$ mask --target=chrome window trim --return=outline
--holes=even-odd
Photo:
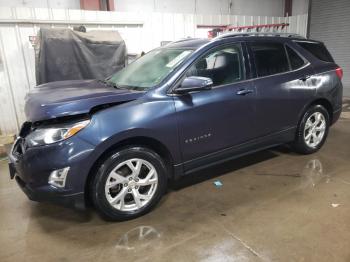
[[[215,89],[228,86],[229,85],[237,84],[251,81],[255,81],[259,79],[263,79],[265,78],[277,76],[285,74],[290,73],[296,72],[305,68],[311,64],[309,61],[308,63],[303,66],[303,67],[293,70],[288,71],[275,74],[266,76],[252,78],[239,81],[228,84],[216,86],[211,89],[211,90]],[[183,96],[183,94],[170,93],[167,95],[172,96]],[[203,92],[201,91],[193,91],[196,92]],[[331,70],[328,72],[333,71],[335,70]],[[325,73],[327,72],[323,72],[321,73]],[[209,91],[211,91],[210,90],[206,90]],[[294,79],[297,80],[299,79]],[[192,93],[194,92],[189,92]]]
[[[284,72],[271,75],[265,76],[256,77],[239,81],[228,84],[216,86],[211,89],[211,90],[232,85],[238,84],[251,81],[255,81],[261,79],[263,79],[269,77],[277,76],[286,74],[296,72],[303,69],[307,67],[312,64],[309,61],[308,63],[304,65],[304,66],[297,69]],[[183,94],[168,93],[169,96],[183,96]],[[319,73],[321,74],[333,71],[335,70],[330,70],[330,71]],[[194,91],[196,93],[201,92],[203,91]],[[210,90],[206,90],[209,91],[211,91]],[[294,79],[297,80],[299,79]],[[189,92],[192,93],[194,92]]]
[[[219,85],[212,88],[212,90],[215,89],[228,86],[229,85],[237,84],[251,81],[255,81],[259,79],[262,79],[270,77],[278,76],[290,73],[296,72],[305,68],[311,65],[311,63],[301,54],[291,46],[287,43],[284,43],[284,48],[286,45],[298,54],[305,62],[305,64],[301,67],[293,70],[292,71],[291,66],[289,71],[287,71],[270,75],[264,76],[257,76],[253,78],[248,79],[244,79],[239,81],[223,85]],[[168,95],[171,96],[181,96],[184,94],[179,94],[173,93],[175,87],[171,88],[169,88]],[[289,56],[288,56],[286,48],[285,47],[285,51],[287,56],[288,62],[289,60]],[[183,76],[182,77],[181,75],[174,85],[176,85],[178,82]],[[241,41],[240,42],[236,42],[241,44],[247,42]],[[326,71],[328,72],[335,71],[333,70],[329,70],[331,71]],[[293,40],[293,42],[295,41],[299,41],[297,40]],[[302,41],[305,42],[309,42],[307,41]],[[316,43],[318,42],[313,42]],[[244,61],[244,56],[243,59]],[[192,63],[191,66],[193,65]],[[325,73],[327,72],[322,72]],[[200,91],[195,91],[198,92]]]

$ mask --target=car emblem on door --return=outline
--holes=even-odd
[[[186,143],[190,143],[199,142],[205,139],[207,139],[211,137],[213,135],[210,133],[206,133],[208,134],[203,134],[203,135],[191,138],[186,139],[185,142]]]

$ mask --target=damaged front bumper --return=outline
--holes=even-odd
[[[9,155],[9,170],[11,179],[15,179],[18,185],[30,200],[42,202],[52,202],[80,209],[85,209],[85,196],[84,192],[85,184],[88,172],[84,167],[84,163],[88,158],[94,147],[90,144],[76,137],[59,143],[48,145],[29,148],[26,148],[25,139],[20,137],[16,141]],[[64,187],[60,188],[49,184],[49,180],[50,174],[54,171],[65,167],[69,167],[69,171],[67,175]]]

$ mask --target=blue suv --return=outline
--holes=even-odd
[[[289,143],[296,151],[305,154],[316,152],[325,142],[329,128],[340,116],[342,105],[342,69],[336,65],[323,43],[290,35],[226,34],[212,40],[198,39],[181,40],[153,50],[138,59],[119,72],[104,80],[85,80],[53,82],[39,86],[27,95],[25,109],[27,120],[23,125],[9,157],[10,174],[32,201],[54,201],[84,209],[86,203],[92,203],[102,216],[111,220],[126,220],[145,214],[155,206],[166,190],[168,181],[221,162],[281,144]]]

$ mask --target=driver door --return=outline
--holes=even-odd
[[[185,169],[192,169],[199,165],[203,165],[203,160],[207,159],[209,161],[210,156],[224,157],[225,151],[229,156],[231,148],[254,138],[254,131],[255,115],[254,102],[256,94],[254,86],[251,81],[246,81],[243,49],[241,43],[233,43],[218,47],[208,52],[198,59],[189,69],[186,73],[186,76],[195,76],[208,77],[212,79],[213,85],[212,89],[198,92],[194,92],[176,96],[174,98],[178,121],[180,142]]]

